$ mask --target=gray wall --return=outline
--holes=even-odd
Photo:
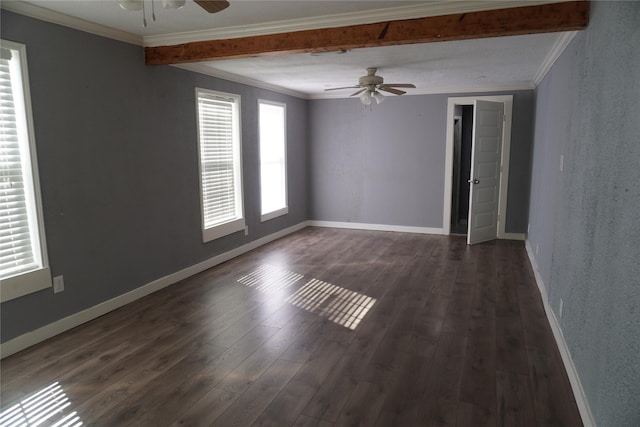
[[[529,243],[535,255],[535,259],[548,292],[548,300],[560,324],[597,425],[601,427],[640,426],[640,166],[640,77],[640,2],[593,2],[589,27],[578,34],[536,90],[535,130],[532,175]],[[560,154],[564,154],[564,172],[560,171]],[[561,319],[559,307],[561,297],[564,305]]]
[[[171,273],[307,219],[431,227],[442,227],[442,211],[447,95],[393,97],[365,112],[357,99],[307,101],[166,66],[143,66],[142,48],[3,11],[1,17],[2,38],[27,44],[32,99],[50,265],[54,275],[64,274],[66,291],[56,295],[49,289],[1,304],[1,337],[3,342],[132,290]],[[205,244],[201,244],[198,185],[195,105],[195,86],[241,94],[245,207],[250,236],[238,233]],[[257,98],[285,102],[288,106],[289,215],[260,224],[257,129]],[[526,229],[531,142],[532,91],[515,92],[507,231],[520,233]]]
[[[49,289],[4,303],[1,307],[1,338],[3,342],[146,284],[156,279],[307,219],[308,168],[307,163],[307,101],[166,66],[144,66],[141,47],[115,41],[33,19],[2,10],[1,19],[2,38],[26,44],[49,259],[54,276],[64,274],[65,292],[56,295]],[[250,234],[237,233],[206,244],[201,243],[195,104],[195,86],[241,94],[245,211]],[[260,224],[257,98],[287,103],[288,116],[289,215]]]
[[[371,110],[361,105],[359,99],[313,100],[310,107],[311,219],[317,220],[441,228],[444,195],[447,100],[450,96],[471,96],[475,94],[444,94],[398,97],[388,96],[382,104],[372,106]],[[516,91],[514,97],[510,168],[506,228],[506,232],[526,232],[528,207],[533,103],[533,91]],[[503,94],[499,93],[483,93],[478,95]]]

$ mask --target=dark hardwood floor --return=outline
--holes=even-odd
[[[307,228],[135,302],[1,361],[2,424],[48,405],[70,404],[42,425],[50,425],[64,417],[93,426],[345,426],[558,426],[569,427],[582,425],[564,368],[552,335],[522,242],[498,241],[467,247],[464,238],[365,231]]]

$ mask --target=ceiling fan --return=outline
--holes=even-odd
[[[216,13],[227,8],[229,5],[229,1],[219,0],[221,1],[215,0],[195,0],[193,1],[205,10],[210,13]]]
[[[208,13],[216,13],[225,9],[229,6],[229,2],[225,0],[192,0]],[[117,0],[120,7],[126,10],[133,11],[143,10],[143,26],[147,27],[145,5],[145,0]],[[164,8],[173,9],[181,9],[185,4],[186,0],[163,0]],[[155,0],[151,0],[152,16],[153,21],[156,21],[155,12]]]
[[[365,105],[370,105],[373,97],[379,105],[384,100],[384,96],[378,91],[388,92],[397,95],[405,94],[407,92],[396,88],[415,88],[415,85],[408,83],[394,83],[385,84],[383,77],[376,75],[377,68],[371,67],[366,69],[368,75],[360,77],[357,85],[353,86],[334,88],[325,89],[325,91],[342,90],[356,88],[360,89],[349,96],[355,96],[360,95],[361,102]]]

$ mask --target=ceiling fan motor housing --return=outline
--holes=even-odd
[[[374,87],[383,83],[383,78],[375,75],[377,68],[367,68],[367,75],[359,78],[359,83],[361,86]]]

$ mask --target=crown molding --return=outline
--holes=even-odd
[[[411,90],[411,95],[449,94],[467,93],[472,94],[476,93],[497,92],[506,92],[524,90],[531,90],[534,88],[530,82],[520,82],[522,83],[501,84],[470,86],[465,86],[443,87],[428,89],[421,89]]]
[[[206,75],[241,84],[264,89],[283,94],[303,99],[309,99],[309,95],[304,93],[276,85],[245,77],[235,74],[211,68],[201,63],[186,63],[184,64],[173,64],[172,66],[186,70]]]
[[[509,1],[499,0],[477,1],[473,0],[453,1],[442,0],[424,4],[373,10],[366,12],[354,12],[334,15],[279,21],[249,25],[151,36],[143,36],[123,31],[54,11],[21,1],[1,1],[0,5],[2,9],[52,23],[132,44],[146,46],[161,46],[200,41],[235,38],[271,34],[372,23],[460,13],[466,13],[510,7],[521,7],[561,2],[565,0],[525,0]]]
[[[577,31],[560,33],[554,45],[551,49],[532,80],[532,84],[534,88],[538,86],[543,79],[550,70],[556,61],[577,34]]]
[[[536,1],[503,1],[499,0],[485,1],[464,0],[455,2],[441,1],[425,4],[374,10],[367,12],[350,13],[302,19],[281,21],[237,27],[230,27],[211,30],[180,33],[145,37],[115,29],[54,11],[21,1],[1,1],[0,7],[5,10],[48,22],[132,44],[147,46],[184,43],[191,41],[232,38],[268,34],[380,22],[459,13],[465,13],[509,7],[520,7],[560,2],[564,0]],[[531,82],[525,84],[472,87],[455,87],[412,90],[408,95],[489,92],[535,89],[573,38],[578,32],[563,32]],[[175,65],[183,69],[238,83],[269,90],[303,99],[344,99],[350,96],[331,94],[312,95],[211,68],[199,63]]]
[[[101,36],[120,41],[132,44],[139,45],[143,45],[143,37],[88,21],[44,8],[28,3],[20,1],[1,1],[1,7],[2,9],[37,19]]]
[[[552,3],[559,3],[565,0],[532,1],[528,0],[514,1],[495,0],[485,1],[464,0],[462,1],[440,1],[423,4],[380,9],[363,12],[353,12],[333,15],[278,21],[256,24],[160,35],[148,36],[143,37],[143,46],[148,47],[167,46],[193,42],[237,38],[327,28],[333,28],[347,26],[427,17],[461,13],[466,13],[513,7],[533,6]]]
[[[310,94],[294,90],[231,73],[211,68],[201,63],[187,63],[183,64],[173,64],[171,66],[241,84],[273,91],[279,93],[303,99],[313,100],[330,99],[347,99],[352,97],[348,94],[343,95],[332,93],[314,94]],[[526,90],[532,90],[535,88],[531,82],[523,82],[520,83],[504,85],[462,86],[444,87],[420,89],[411,89],[410,92],[402,96],[445,94],[472,93],[503,92]],[[390,97],[393,95],[384,95]]]
[[[469,94],[493,92],[507,92],[525,90],[531,90],[535,88],[531,83],[527,82],[517,84],[499,85],[471,86],[437,87],[439,88],[412,89],[407,93],[401,96],[425,95],[470,93]],[[347,95],[323,94],[317,95],[307,95],[308,99],[316,100],[325,99],[344,99],[351,98],[351,96]],[[387,97],[393,97],[393,95],[384,95]]]

